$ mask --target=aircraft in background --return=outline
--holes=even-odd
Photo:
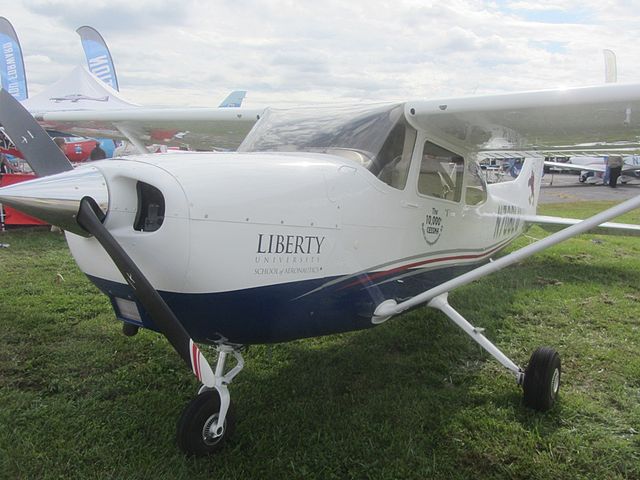
[[[583,221],[536,215],[544,159],[526,158],[517,179],[487,186],[477,161],[478,153],[499,148],[506,150],[546,148],[591,140],[636,143],[640,130],[640,117],[628,113],[640,110],[640,85],[613,85],[462,98],[411,101],[396,104],[318,107],[258,112],[236,109],[100,110],[43,114],[39,120],[71,126],[117,124],[144,131],[162,122],[216,136],[252,129],[236,152],[151,155],[95,162],[74,169],[32,117],[6,91],[0,91],[0,122],[41,178],[0,190],[0,201],[63,228],[72,253],[81,270],[109,298],[126,334],[135,334],[140,327],[162,332],[203,385],[182,413],[177,430],[178,445],[186,454],[205,455],[221,449],[235,421],[228,386],[244,366],[242,346],[257,343],[272,343],[373,327],[422,304],[439,310],[505,367],[523,388],[525,406],[545,411],[555,404],[561,383],[560,355],[551,347],[536,348],[525,369],[509,358],[448,303],[448,293],[580,233],[595,231],[640,235],[640,226],[605,222],[640,205],[639,196]],[[531,224],[567,228],[500,258],[495,257]],[[199,348],[198,343],[215,345],[219,356],[213,369]],[[235,366],[227,368],[228,357],[235,357]]]
[[[233,91],[220,103],[219,108],[238,108],[242,106],[242,103],[245,97],[247,92],[243,90],[236,90],[238,91]]]
[[[607,154],[600,156],[572,156],[569,162],[561,162],[545,161],[545,166],[559,169],[576,171],[580,173],[579,180],[581,183],[594,184],[602,184],[606,168],[605,159]],[[620,179],[620,183],[626,183],[631,180],[637,178],[640,171],[640,156],[634,155],[622,154],[624,162]]]
[[[82,26],[75,30],[80,37],[89,71],[115,91],[119,91],[119,86],[114,62],[109,49],[102,35],[94,28],[90,26]],[[242,90],[232,92],[220,103],[219,107],[226,108],[234,108],[241,107],[247,92]]]

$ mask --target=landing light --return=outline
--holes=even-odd
[[[131,320],[136,321],[142,323],[142,319],[136,303],[134,301],[118,297],[114,297],[118,312],[120,313],[120,317],[127,320]]]

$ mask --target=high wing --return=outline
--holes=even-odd
[[[549,161],[545,161],[543,165],[550,167],[556,167],[563,170],[588,171],[598,173],[604,173],[606,168],[604,163],[599,164],[597,163],[581,165],[568,162],[566,163]]]
[[[79,66],[63,78],[38,94],[24,101],[23,105],[45,129],[62,131],[81,136],[119,138],[127,138],[135,143],[152,142],[168,142],[185,143],[194,148],[209,150],[216,148],[236,148],[262,113],[262,109],[230,108],[177,108],[145,107],[128,101],[118,92],[92,74],[84,66]],[[239,95],[245,92],[233,92],[230,96],[236,103],[241,102]]]
[[[480,152],[486,150],[539,150],[577,145],[597,139],[603,148],[640,145],[640,84],[611,84],[599,86],[493,95],[410,101],[405,104],[405,111],[410,122],[461,149],[471,152]],[[201,108],[184,109],[148,108],[139,107],[107,111],[102,109],[41,112],[37,117],[46,127],[60,129],[80,134],[123,137],[123,130],[141,139],[177,138],[198,148],[224,147],[231,148],[237,145],[262,113],[258,110]]]
[[[173,140],[189,144],[192,148],[208,150],[216,148],[236,148],[263,113],[263,109],[231,108],[156,108],[138,107],[118,110],[75,110],[41,113],[34,116],[44,128],[68,132],[80,135],[119,138],[134,138],[145,141],[162,142]]]
[[[459,147],[471,152],[481,152],[485,150],[548,150],[574,146],[597,141],[600,149],[607,149],[638,145],[640,134],[640,84],[608,84],[598,86],[469,97],[449,98],[408,102],[406,106],[406,114],[410,122]]]

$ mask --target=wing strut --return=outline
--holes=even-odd
[[[516,376],[516,380],[519,385],[524,381],[524,371],[509,358],[483,335],[484,328],[475,327],[471,324],[448,303],[448,294],[444,293],[430,300],[427,306],[440,310],[468,335],[499,362]]]
[[[392,299],[386,300],[377,306],[372,319],[372,323],[376,324],[384,322],[389,318],[421,304],[425,303],[438,296],[465,285],[520,261],[561,242],[577,235],[587,232],[612,219],[632,210],[640,207],[640,195],[637,196],[564,229],[496,260],[450,280],[400,303]]]
[[[148,153],[148,152],[144,144],[136,134],[130,129],[122,123],[115,123],[116,127],[118,131],[128,139],[135,147],[138,151],[139,154],[144,154]]]

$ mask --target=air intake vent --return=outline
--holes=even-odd
[[[137,182],[138,205],[134,228],[135,230],[147,232],[152,232],[158,230],[163,223],[165,211],[165,201],[163,196],[159,189],[143,182]]]

